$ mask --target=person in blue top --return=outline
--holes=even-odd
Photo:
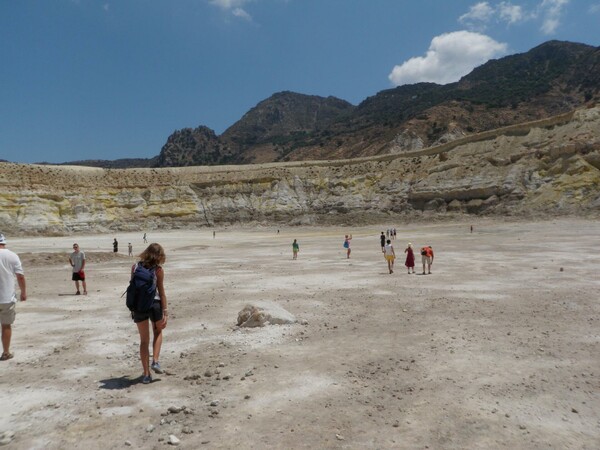
[[[297,255],[299,251],[299,244],[298,244],[296,239],[295,238],[292,245],[293,255],[293,260],[295,260],[297,259]]]
[[[347,259],[351,258],[350,257],[351,252],[350,241],[352,240],[352,236],[351,234],[349,235],[345,235],[345,239],[343,245],[344,248],[347,249]]]

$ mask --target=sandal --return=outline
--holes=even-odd
[[[2,355],[0,357],[0,361],[3,361],[8,360],[14,357],[14,354],[13,354],[9,352],[8,353],[4,352],[6,353],[2,353]]]

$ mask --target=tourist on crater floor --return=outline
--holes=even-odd
[[[83,294],[87,296],[86,279],[84,268],[86,264],[85,253],[81,251],[79,246],[76,242],[73,245],[73,251],[69,258],[70,265],[72,266],[72,279],[75,283],[76,289],[76,296],[81,294],[79,283],[81,281],[83,289]]]
[[[143,235],[143,243],[147,243],[148,242],[147,239],[147,235],[145,232]]]
[[[395,252],[390,239],[388,239],[385,246],[383,250],[384,256],[387,262],[388,266],[389,273],[392,274],[393,272],[394,263],[395,259]]]
[[[116,253],[118,252],[118,242],[116,238],[114,238],[113,245],[113,252]]]
[[[293,256],[293,260],[296,260],[299,250],[299,244],[298,244],[296,239],[295,238],[292,244]]]
[[[132,266],[131,271],[132,279],[139,265],[152,273],[154,280],[153,288],[154,299],[149,310],[141,312],[136,310],[132,311],[132,319],[136,323],[140,337],[140,357],[143,369],[142,381],[145,385],[152,381],[150,369],[159,374],[164,373],[159,361],[160,353],[163,340],[163,335],[162,331],[167,325],[168,314],[167,305],[167,299],[164,287],[164,272],[162,266],[166,260],[166,256],[163,248],[160,244],[152,243],[144,251],[140,256],[140,261]],[[152,322],[153,338],[152,359],[152,363],[149,364],[150,321]]]
[[[128,243],[128,256],[133,256],[133,248],[131,243]]]
[[[347,249],[347,259],[351,258],[350,257],[351,251],[351,246],[350,241],[352,240],[352,236],[351,234],[349,235],[345,235],[345,237],[343,245],[344,248]]]
[[[20,290],[20,301],[26,301],[27,297],[26,288],[26,282],[20,259],[16,253],[6,249],[7,242],[3,234],[0,233],[0,312],[1,338],[3,351],[0,357],[0,361],[10,360],[14,356],[10,351],[10,346],[12,334],[12,324],[14,323],[16,315],[16,303],[15,276]]]
[[[414,274],[415,261],[414,252],[412,248],[412,244],[408,243],[407,247],[405,250],[406,255],[405,266],[406,266],[408,270],[408,274],[410,274],[412,268],[412,273]]]
[[[384,232],[382,230],[380,237],[380,242],[382,253],[384,250],[386,239]]]
[[[427,274],[431,274],[431,267],[433,263],[434,257],[434,255],[433,250],[431,246],[426,246],[421,248],[422,261],[423,269],[423,275],[426,274],[426,265],[427,267]]]

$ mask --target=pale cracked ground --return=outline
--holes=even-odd
[[[171,315],[160,362],[170,372],[146,386],[137,382],[141,373],[136,330],[120,297],[127,283],[131,258],[111,255],[112,238],[118,237],[122,252],[131,241],[136,252],[142,251],[141,233],[51,238],[11,238],[9,247],[23,256],[29,288],[29,301],[19,304],[12,345],[15,359],[0,363],[0,431],[15,432],[10,449],[51,449],[166,448],[171,434],[181,439],[180,448],[311,448],[552,448],[591,449],[600,447],[600,226],[597,221],[564,219],[530,223],[477,222],[471,235],[468,223],[400,226],[394,246],[400,256],[394,275],[388,275],[379,247],[380,227],[344,228],[282,228],[278,236],[275,228],[218,230],[213,241],[212,230],[149,232],[149,238],[166,246],[166,287]],[[238,311],[252,301],[274,302],[309,324],[238,330],[234,327]],[[75,239],[88,254],[88,297],[60,296],[74,292],[65,256]],[[417,247],[431,243],[436,253],[432,276],[405,274],[403,250],[409,240]],[[342,247],[343,233],[354,234],[352,259],[347,260]],[[299,260],[291,261],[291,242],[296,237],[301,245]],[[169,406],[187,407],[182,413],[166,414]]]

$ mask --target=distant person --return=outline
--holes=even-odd
[[[406,255],[405,266],[406,266],[408,270],[408,274],[410,274],[412,268],[412,273],[414,274],[415,261],[414,252],[412,248],[412,244],[408,242],[408,246],[405,250]]]
[[[433,250],[431,246],[421,247],[422,262],[423,268],[423,274],[426,274],[426,265],[427,267],[427,273],[431,275],[431,267],[433,263],[434,257],[434,255]]]
[[[392,232],[393,240],[395,240],[397,235],[396,228],[393,228]]]
[[[470,228],[470,233],[474,232],[473,231],[473,225],[471,225]]]
[[[344,248],[347,249],[347,259],[351,258],[350,257],[351,252],[351,248],[350,241],[352,240],[352,236],[351,234],[349,235],[345,235],[345,237],[343,245]]]
[[[167,326],[168,313],[167,306],[167,299],[164,287],[164,272],[162,266],[166,260],[166,256],[163,248],[160,244],[152,243],[145,249],[139,257],[140,261],[132,266],[131,270],[132,278],[138,265],[142,266],[153,273],[155,294],[154,301],[150,310],[143,312],[132,311],[132,318],[137,326],[140,337],[140,357],[143,369],[142,383],[147,384],[153,381],[150,373],[150,369],[159,374],[164,373],[159,361],[160,353],[163,340],[162,330]],[[149,321],[152,321],[153,337],[152,364],[148,363],[150,355],[149,351],[150,333]]]
[[[389,239],[390,232],[389,228],[388,230],[387,228],[385,234],[387,239],[388,237]]]
[[[147,239],[147,235],[145,232],[143,235],[143,243],[147,243],[148,242]]]
[[[0,361],[7,361],[15,356],[10,352],[10,346],[12,334],[12,324],[14,323],[16,315],[16,302],[15,277],[19,286],[20,294],[20,301],[26,301],[27,297],[26,288],[26,282],[20,259],[16,253],[6,249],[7,242],[4,235],[0,233],[0,320],[1,328],[2,354],[0,357]]]
[[[116,253],[118,252],[118,242],[116,238],[114,238],[113,245],[113,252]]]
[[[133,248],[131,243],[128,243],[128,256],[133,256]]]
[[[380,237],[380,242],[382,253],[383,251],[385,246],[386,238],[384,233],[382,230]]]
[[[392,274],[393,272],[394,263],[395,259],[395,252],[390,239],[388,239],[385,246],[384,245],[383,253],[388,265],[389,273]]]
[[[296,260],[299,250],[299,244],[298,244],[296,239],[295,238],[292,245],[293,255],[293,260]]]
[[[217,238],[216,237],[216,231],[213,231],[213,239]]]
[[[85,253],[81,251],[79,246],[76,242],[73,245],[73,251],[69,258],[70,265],[72,266],[72,279],[75,283],[76,289],[76,295],[81,295],[79,284],[80,280],[83,288],[83,294],[87,296],[86,279],[84,269],[86,264]]]

